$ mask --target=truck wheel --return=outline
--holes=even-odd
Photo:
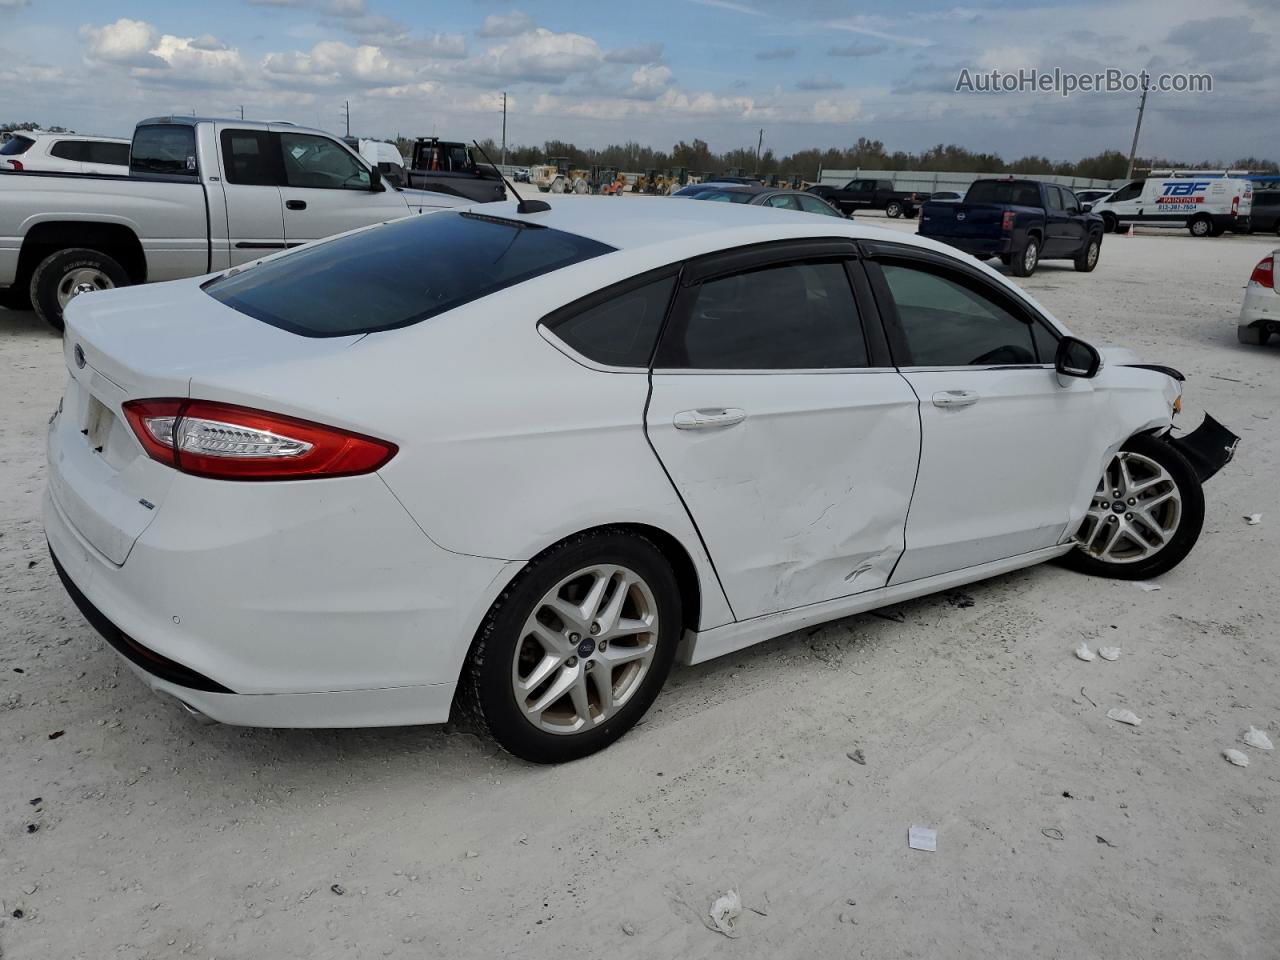
[[[1211,219],[1207,216],[1203,216],[1194,217],[1188,224],[1188,229],[1192,236],[1197,237],[1204,237],[1208,236],[1212,233],[1213,225]]]
[[[1263,325],[1257,326],[1237,326],[1237,333],[1238,342],[1244,344],[1260,346],[1265,345],[1269,338],[1269,330]]]
[[[1033,274],[1038,263],[1040,247],[1040,240],[1032,235],[1027,241],[1021,252],[1014,254],[1012,258],[1011,267],[1014,276],[1021,277],[1028,277]]]
[[[1103,221],[1103,229],[1105,233],[1113,233],[1117,231],[1119,225],[1116,217],[1109,212],[1102,213]]]
[[[886,206],[885,211],[886,215],[891,218],[898,218],[902,216],[903,210],[902,204],[897,201],[890,201]]]
[[[63,312],[72,299],[84,293],[130,285],[131,281],[126,271],[115,259],[99,251],[85,248],[67,248],[51,254],[36,267],[30,282],[30,297],[36,314],[60,332],[64,328]]]
[[[1091,272],[1096,266],[1099,259],[1101,238],[1097,234],[1091,233],[1084,248],[1074,257],[1074,267],[1077,272]]]

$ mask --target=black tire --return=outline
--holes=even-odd
[[[897,201],[889,201],[885,208],[885,212],[888,217],[896,219],[903,215],[903,205]]]
[[[1081,272],[1092,272],[1097,264],[1100,254],[1101,236],[1091,232],[1085,245],[1074,259],[1073,264],[1076,271]]]
[[[645,536],[619,529],[605,529],[572,537],[533,559],[494,603],[478,631],[464,671],[458,697],[460,710],[474,717],[503,748],[518,757],[534,763],[560,763],[583,757],[606,747],[626,733],[648,710],[669,674],[683,629],[681,596],[673,570],[659,548]],[[550,733],[536,727],[519,707],[512,685],[512,671],[524,625],[544,597],[561,579],[592,565],[605,563],[623,565],[636,573],[650,589],[656,604],[659,627],[653,659],[630,697],[617,712],[593,728],[580,733]]]
[[[1029,237],[1023,247],[1012,256],[1010,265],[1013,275],[1017,277],[1028,277],[1033,274],[1039,261],[1040,249],[1040,239],[1035,235]]]
[[[1185,559],[1197,541],[1203,525],[1205,507],[1202,486],[1192,466],[1178,450],[1163,439],[1149,435],[1140,435],[1131,438],[1121,446],[1122,451],[1135,453],[1154,461],[1169,474],[1181,498],[1181,511],[1177,527],[1164,545],[1152,554],[1142,559],[1124,563],[1106,561],[1078,546],[1063,558],[1063,562],[1071,568],[1086,574],[1124,580],[1146,580],[1166,573]]]
[[[1268,330],[1265,326],[1246,327],[1247,326],[1237,326],[1237,333],[1238,342],[1249,345],[1262,346],[1268,342],[1270,334]]]
[[[1119,224],[1115,215],[1109,212],[1102,213],[1103,223],[1103,229],[1105,233],[1113,233],[1118,230]]]
[[[131,281],[129,275],[115,259],[99,251],[85,248],[67,248],[49,255],[36,267],[30,282],[30,296],[35,313],[57,330],[62,331],[64,324],[58,293],[59,286],[73,270],[83,269],[96,271],[108,281],[111,287],[128,286]]]
[[[1186,226],[1193,237],[1206,237],[1212,235],[1214,227],[1212,220],[1206,214],[1192,218]]]
[[[29,311],[32,305],[27,284],[18,282],[11,287],[0,289],[0,308],[12,311]]]

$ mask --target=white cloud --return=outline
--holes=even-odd
[[[284,83],[295,83],[307,86],[329,86],[344,82],[355,83],[368,87],[396,87],[415,79],[415,71],[407,64],[389,57],[377,46],[365,44],[353,46],[337,41],[324,41],[317,44],[308,52],[297,51],[268,54],[262,62],[262,68],[269,78]]]
[[[113,23],[101,26],[86,25],[81,27],[80,34],[87,41],[89,59],[101,62],[120,65],[147,66],[163,66],[151,52],[158,39],[158,32],[155,27],[144,21],[121,18]]]
[[[577,33],[555,33],[544,28],[538,28],[530,32],[514,37],[507,43],[491,47],[472,65],[475,71],[503,79],[532,81],[555,84],[562,83],[570,74],[594,71],[604,60],[604,53],[594,39]]]
[[[520,11],[512,11],[508,13],[491,14],[486,17],[481,27],[477,32],[480,37],[508,37],[526,33],[534,29],[535,24],[531,17]]]
[[[632,75],[632,94],[637,96],[652,95],[657,96],[670,85],[672,78],[672,71],[665,65],[650,64],[639,67]]]

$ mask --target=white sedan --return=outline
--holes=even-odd
[[[67,314],[67,391],[49,426],[45,529],[61,577],[80,609],[147,684],[202,716],[234,724],[304,727],[437,723],[467,709],[513,754],[544,763],[579,757],[611,743],[645,714],[675,662],[700,663],[789,631],[1061,557],[1090,574],[1148,579],[1180,563],[1198,538],[1205,508],[1200,484],[1228,459],[1236,438],[1211,420],[1193,434],[1172,439],[1181,375],[1073,339],[1039,304],[992,270],[931,241],[839,220],[740,205],[561,197],[534,214],[505,203],[409,218],[324,241],[219,275],[77,297]]]

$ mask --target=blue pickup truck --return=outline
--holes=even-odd
[[[918,234],[949,244],[982,259],[998,256],[1016,277],[1029,277],[1042,259],[1071,259],[1077,271],[1091,272],[1097,264],[1103,235],[1103,218],[1087,211],[1069,188],[1033,180],[1017,179],[988,179],[972,182],[962,202],[926,202],[921,210]]]

